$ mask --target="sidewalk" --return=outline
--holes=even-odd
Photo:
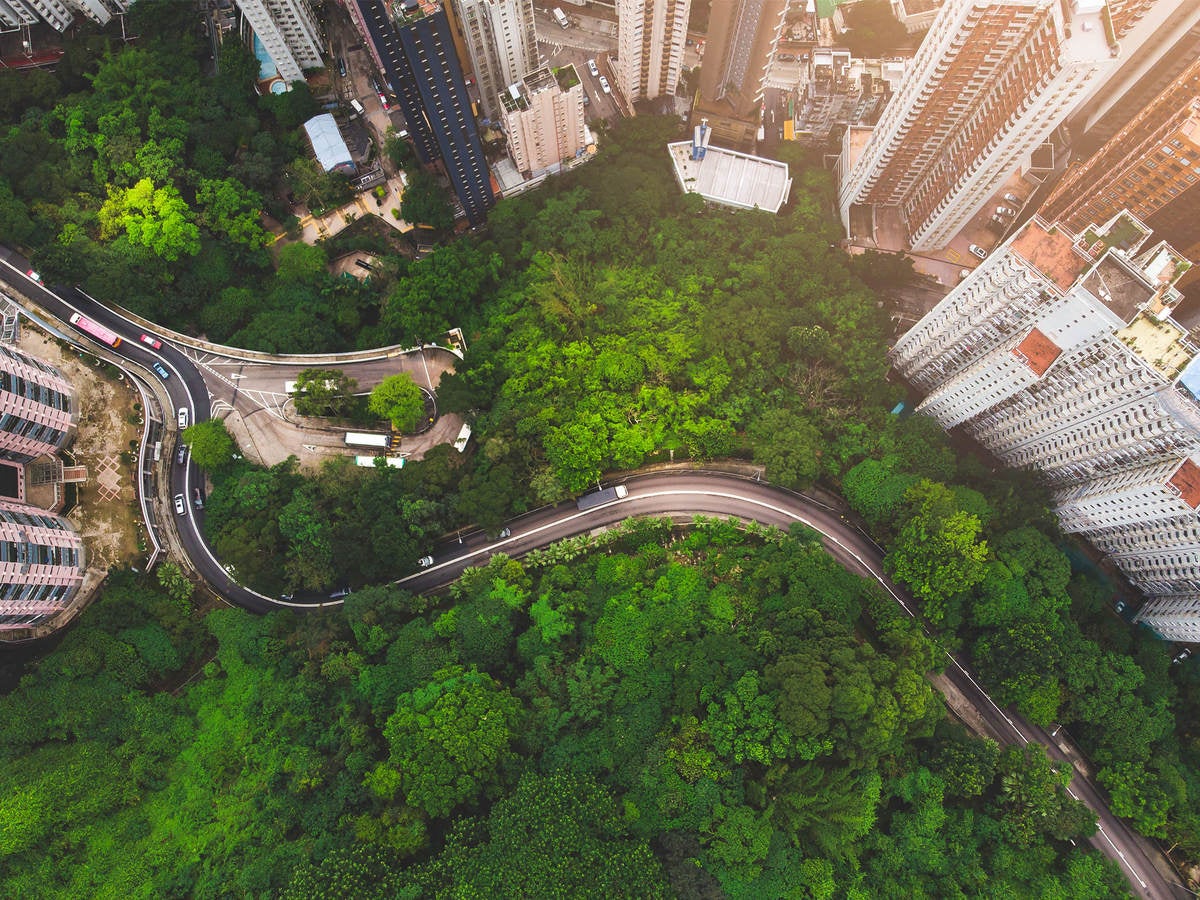
[[[406,182],[405,176],[402,172],[384,182],[387,194],[381,205],[377,204],[375,195],[371,190],[358,195],[351,202],[320,217],[307,214],[300,218],[301,233],[299,240],[309,244],[335,236],[359,218],[363,216],[373,215],[402,234],[412,231],[413,226],[402,219],[398,218]],[[276,235],[276,243],[285,243],[292,239],[284,235]]]

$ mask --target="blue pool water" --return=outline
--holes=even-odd
[[[253,51],[260,64],[260,80],[267,80],[276,77],[278,72],[276,67],[256,33],[253,38]]]

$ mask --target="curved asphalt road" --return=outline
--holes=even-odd
[[[499,551],[515,557],[570,536],[613,525],[629,516],[730,516],[786,529],[797,522],[818,531],[828,552],[848,569],[878,582],[909,615],[915,617],[913,599],[891,582],[882,569],[882,551],[837,512],[806,497],[723,473],[692,471],[641,475],[627,478],[628,498],[580,513],[572,502],[538,510],[510,522],[511,536],[494,542],[478,531],[434,548],[435,564],[396,583],[415,592],[435,590],[453,582],[468,567],[482,564]],[[55,293],[25,277],[26,262],[0,246],[0,280],[10,282],[64,322],[76,311],[105,325],[126,338],[114,352],[143,367],[158,359],[172,374],[164,385],[175,409],[187,408],[190,423],[210,417],[209,397],[202,376],[183,353],[165,341],[158,351],[138,341],[143,330],[74,288]],[[1189,897],[1164,858],[1109,811],[1099,791],[1076,771],[1069,791],[1097,814],[1099,831],[1089,843],[1119,863],[1135,894],[1148,900]],[[326,597],[297,597],[288,602],[261,595],[232,581],[203,539],[195,508],[187,502],[186,522],[180,522],[179,534],[192,563],[213,588],[232,603],[257,613],[284,607],[317,609],[340,604]],[[1003,743],[1041,743],[1054,758],[1069,762],[1049,734],[996,705],[958,660],[948,653],[947,678],[986,724],[984,731]],[[193,482],[200,479],[192,464],[177,465],[174,455],[167,457],[173,494],[182,493],[190,502]]]

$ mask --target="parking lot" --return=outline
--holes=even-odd
[[[604,94],[597,76],[589,74],[587,59],[595,59],[599,74],[607,78],[612,91],[616,91],[616,80],[610,62],[617,49],[616,22],[593,15],[583,15],[574,7],[566,7],[565,11],[571,21],[571,26],[565,30],[554,20],[548,9],[536,9],[535,24],[540,54],[544,63],[554,68],[573,63],[582,82],[589,101],[586,116],[589,121],[600,119],[615,121],[622,115],[615,93]]]

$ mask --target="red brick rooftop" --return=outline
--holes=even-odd
[[[1090,266],[1092,261],[1082,256],[1074,249],[1072,236],[1060,228],[1048,230],[1032,219],[1012,242],[1011,249],[1042,273],[1064,291],[1068,290],[1081,274]]]
[[[1034,328],[1016,348],[1012,351],[1015,356],[1022,359],[1033,372],[1040,378],[1063,351],[1039,330]]]
[[[1189,507],[1196,509],[1200,504],[1200,467],[1187,458],[1170,478],[1169,483],[1179,491],[1182,499]]]

